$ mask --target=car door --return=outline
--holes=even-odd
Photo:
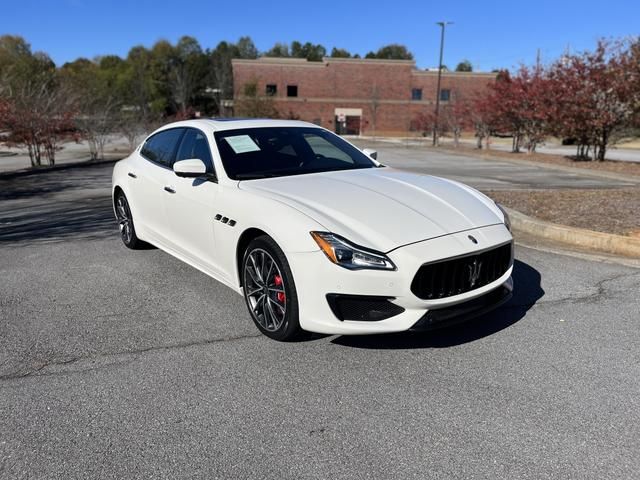
[[[164,205],[164,198],[167,193],[166,188],[173,176],[172,165],[179,143],[184,132],[183,128],[174,128],[158,132],[147,139],[140,150],[130,174],[130,184],[134,193],[134,207],[136,211],[136,225],[140,224],[147,239],[160,243],[165,243],[168,233],[166,213]]]
[[[169,228],[168,235],[173,247],[194,263],[217,272],[219,268],[215,256],[214,219],[216,212],[215,208],[218,191],[218,184],[206,177],[196,178],[183,178],[173,174],[168,186],[174,192],[164,195],[164,202]],[[175,161],[198,158],[203,161],[207,168],[207,172],[211,174],[215,173],[208,140],[204,132],[195,128],[187,128],[176,153]]]

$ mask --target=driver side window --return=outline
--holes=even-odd
[[[201,131],[193,128],[188,128],[185,133],[179,146],[175,161],[178,161],[188,159],[198,159],[202,160],[207,168],[207,172],[213,172],[213,163],[207,138]]]
[[[307,143],[315,155],[342,161],[349,164],[353,164],[354,162],[352,158],[345,152],[341,150],[322,137],[312,134],[305,134],[304,137]]]

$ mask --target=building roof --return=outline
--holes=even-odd
[[[410,65],[415,66],[415,60],[380,59],[329,57],[323,57],[322,61],[310,61],[305,58],[285,57],[259,57],[256,59],[232,59],[232,63],[236,64],[240,64],[244,63],[253,64],[299,66],[323,66],[330,63],[347,63],[370,64],[381,64]]]
[[[439,74],[437,69],[420,70],[416,65],[415,60],[406,60],[384,59],[360,58],[323,57],[322,61],[310,61],[304,58],[280,57],[259,57],[256,59],[232,59],[232,64],[242,65],[271,66],[306,67],[324,67],[330,64],[349,64],[372,65],[387,65],[408,66],[412,67],[412,73],[426,76]],[[494,77],[498,74],[494,72],[463,72],[443,70],[441,75],[453,77],[486,76]]]

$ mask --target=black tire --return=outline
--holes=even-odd
[[[256,238],[250,242],[244,253],[240,272],[242,277],[244,297],[250,314],[257,328],[265,335],[275,340],[282,341],[291,341],[301,338],[304,332],[300,327],[297,294],[293,276],[284,253],[273,239],[265,235]],[[266,283],[262,278],[266,276]]]
[[[116,195],[114,201],[116,216],[119,226],[121,239],[126,247],[132,249],[144,249],[149,247],[149,244],[139,239],[136,234],[133,219],[127,198],[121,190]]]

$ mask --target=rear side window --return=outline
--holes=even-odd
[[[208,142],[207,138],[205,136],[200,130],[189,128],[186,131],[183,137],[178,150],[175,161],[178,161],[188,159],[199,159],[203,161],[206,166],[208,171],[213,172],[213,164]]]
[[[180,139],[184,133],[184,129],[179,128],[162,131],[154,135],[147,140],[141,150],[141,154],[146,158],[154,162],[167,167],[171,167],[174,161],[175,153]]]

